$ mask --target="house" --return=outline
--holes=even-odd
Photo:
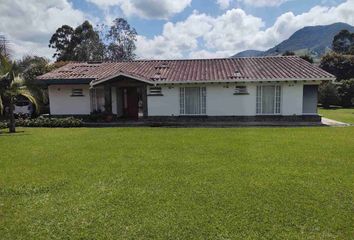
[[[99,62],[71,63],[37,78],[48,85],[51,115],[88,115],[96,111],[104,111],[112,113],[118,117],[134,119],[144,118],[151,119],[193,119],[197,117],[205,119],[251,120],[258,119],[297,120],[320,121],[317,111],[317,92],[319,84],[323,81],[334,81],[334,76],[298,57],[289,56],[267,57],[187,60],[145,60],[121,62]]]

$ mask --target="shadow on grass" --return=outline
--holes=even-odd
[[[0,130],[0,137],[6,137],[4,136],[9,137],[20,136],[24,136],[29,135],[31,134],[24,132],[26,131],[17,131],[14,133],[4,132]]]

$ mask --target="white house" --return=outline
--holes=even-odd
[[[265,118],[284,119],[319,119],[317,112],[317,93],[318,85],[323,81],[334,81],[334,76],[298,57],[287,56],[285,57],[269,57],[189,60],[147,60],[123,62],[101,62],[71,63],[37,78],[48,85],[51,115],[88,115],[96,111],[105,111],[110,112],[118,117],[136,119],[143,118],[176,119],[198,117],[208,119],[261,119]]]

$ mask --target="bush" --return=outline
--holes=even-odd
[[[55,118],[37,117],[39,118],[31,119],[24,119],[20,118],[16,120],[16,126],[21,127],[47,127],[52,128],[50,127],[56,128],[54,127],[64,128],[77,127],[81,127],[82,125],[82,120],[71,117],[65,118]]]
[[[330,105],[337,105],[338,103],[338,93],[337,86],[335,85],[331,82],[325,82],[319,86],[319,101],[325,109],[330,107]]]
[[[338,81],[339,80],[348,79],[354,78],[354,55],[343,55],[335,53],[330,53],[324,56],[323,55],[321,62],[320,67],[326,71],[336,76]]]
[[[338,89],[338,95],[340,99],[340,102],[341,106],[346,107],[350,107],[354,105],[354,79],[350,79],[352,80],[345,80],[341,81],[339,86]]]
[[[4,121],[0,121],[0,130],[3,129],[7,128],[7,123]]]

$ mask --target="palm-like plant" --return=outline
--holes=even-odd
[[[15,128],[14,105],[18,96],[23,96],[27,98],[35,107],[38,111],[38,105],[35,97],[26,85],[24,80],[22,79],[20,75],[16,75],[13,68],[14,68],[13,64],[4,56],[0,56],[0,113],[3,114],[5,109],[4,110],[4,106],[7,105],[9,110],[9,132],[13,134],[16,130]]]

